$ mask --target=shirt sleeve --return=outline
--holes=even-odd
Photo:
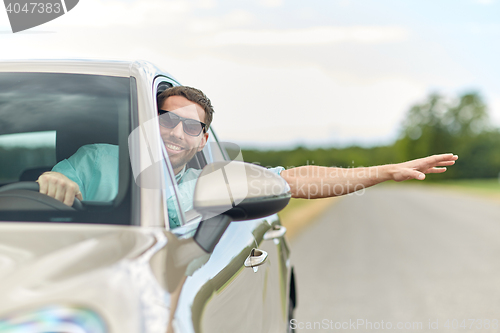
[[[269,171],[271,171],[276,174],[278,175],[282,174],[280,173],[285,170],[285,168],[281,166],[277,166],[279,167],[268,168]]]
[[[76,153],[70,157],[58,163],[52,170],[63,174],[78,184],[84,200],[103,201],[112,201],[116,196],[118,192],[118,178],[119,180],[118,169],[118,146],[105,144],[91,144],[80,147]]]
[[[86,192],[85,187],[81,179],[79,174],[72,163],[67,159],[64,159],[57,164],[53,167],[52,171],[61,173],[63,174],[71,180],[77,183],[82,194],[83,200],[86,200]]]

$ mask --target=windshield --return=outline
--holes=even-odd
[[[87,222],[129,224],[129,216],[117,208],[128,194],[128,182],[119,174],[128,171],[128,165],[121,165],[119,155],[124,151],[119,147],[126,144],[130,114],[130,78],[77,74],[43,73],[0,73],[0,220]],[[35,182],[42,173],[57,170],[76,182],[82,181],[80,186],[83,197],[85,210],[64,209],[47,199],[39,197],[37,191],[16,188],[14,184],[21,182]],[[97,194],[91,183],[100,179],[109,183],[108,190]],[[101,169],[106,172],[96,172],[94,167],[96,163],[101,163]],[[1,191],[10,186],[14,186],[13,190]],[[125,143],[120,144],[120,138],[125,138]],[[119,134],[125,131],[125,136]],[[78,161],[79,167],[74,167]]]

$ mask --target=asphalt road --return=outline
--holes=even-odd
[[[363,195],[353,195],[342,198],[292,242],[292,252],[297,278],[299,303],[294,324],[299,332],[500,332],[500,203],[456,193],[396,184],[398,185],[367,189]]]

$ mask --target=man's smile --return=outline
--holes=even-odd
[[[164,143],[166,147],[169,151],[175,152],[179,152],[184,150],[184,148],[183,147],[173,143],[164,141]]]

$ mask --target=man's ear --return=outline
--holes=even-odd
[[[198,151],[198,152],[202,150],[206,144],[209,136],[209,133],[207,132],[205,133],[204,133],[201,141],[197,151]]]

